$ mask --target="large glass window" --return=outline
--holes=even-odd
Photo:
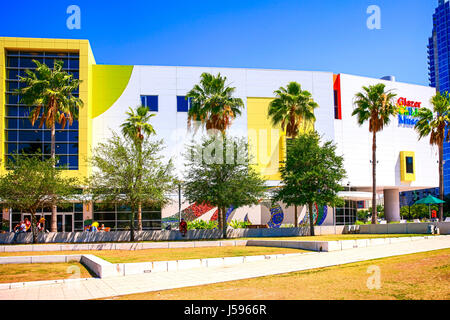
[[[100,225],[104,224],[105,227],[109,227],[113,231],[118,231],[129,230],[129,222],[131,211],[131,207],[124,205],[116,205],[104,203],[94,203],[94,220],[98,221]],[[143,230],[161,230],[161,209],[152,207],[142,206],[142,220]],[[137,211],[135,217],[135,228],[137,228]]]
[[[335,213],[336,225],[351,225],[355,224],[357,215],[357,201],[353,201],[347,200],[345,202],[345,206],[340,208],[336,208]]]
[[[14,90],[24,85],[20,83],[18,76],[26,76],[25,70],[33,70],[37,67],[32,60],[36,60],[53,68],[55,59],[64,61],[64,66],[63,70],[74,75],[74,79],[79,77],[79,53],[43,52],[7,51],[6,56],[6,116],[5,125],[6,137],[5,148],[7,152],[5,159],[11,159],[12,154],[24,152],[30,154],[37,154],[41,155],[43,159],[50,157],[50,151],[51,135],[50,128],[43,127],[39,129],[39,120],[32,127],[29,117],[33,109],[20,103],[20,96],[14,95]],[[55,125],[57,130],[56,137],[57,144],[56,149],[56,153],[59,159],[58,166],[65,166],[70,170],[78,170],[79,166],[78,156],[79,130],[78,121],[74,121],[72,126],[67,125],[63,130],[59,124]],[[78,90],[73,94],[78,97]]]

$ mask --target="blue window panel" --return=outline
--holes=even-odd
[[[30,120],[26,118],[19,118],[18,121],[18,125],[20,129],[39,129],[40,120],[39,122],[39,120],[35,122],[34,126],[32,125]]]
[[[18,131],[14,130],[7,130],[6,133],[6,141],[17,141],[18,137]]]
[[[20,96],[9,94],[8,94],[6,98],[6,103],[9,104],[19,104],[19,100]]]
[[[7,60],[7,67],[12,67],[12,68],[16,67],[15,68],[19,67],[19,58],[15,57],[8,57]]]
[[[15,107],[9,106],[7,107],[6,108],[6,115],[10,117],[16,117],[20,114],[19,113],[18,107]]]
[[[141,96],[141,104],[149,108],[149,111],[156,112],[158,112],[158,96]]]
[[[18,119],[16,118],[8,118],[6,121],[7,128],[12,129],[17,129],[18,127]]]
[[[177,112],[188,112],[189,108],[190,108],[191,98],[186,99],[186,97],[184,96],[177,96]]]
[[[68,144],[64,143],[59,143],[55,145],[55,150],[56,154],[60,155],[64,154],[64,155],[68,154]]]
[[[78,156],[71,156],[67,157],[69,158],[69,166],[72,168],[78,168]]]
[[[76,131],[70,131],[69,132],[68,131],[69,137],[68,141],[71,142],[78,142],[79,140],[79,133]]]
[[[56,131],[55,134],[55,140],[59,142],[67,142],[68,140],[68,131],[64,130],[65,131]]]
[[[60,155],[58,155],[57,158],[58,159],[57,162],[58,167],[62,167],[65,166],[67,167],[69,163],[68,162],[68,156]]]
[[[38,130],[26,130],[28,131],[20,130],[22,131],[17,131],[19,132],[19,136],[18,138],[20,142],[38,142],[42,141],[42,131]]]
[[[7,146],[7,153],[10,154],[17,153],[17,144],[15,143],[8,143]]]
[[[67,144],[67,146],[68,152],[66,153],[74,155],[78,154],[79,149],[78,147],[78,143],[71,143]]]
[[[20,117],[27,117],[27,118],[32,114],[33,108],[27,107],[18,107],[18,114],[16,114]],[[42,110],[41,112],[43,112]]]

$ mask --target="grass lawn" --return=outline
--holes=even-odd
[[[76,262],[72,262],[68,263],[53,263],[31,264],[6,264],[0,265],[0,283],[26,282],[35,281],[52,280],[67,279],[75,276],[74,270],[78,267],[80,271],[79,278],[88,278],[92,277],[88,270],[81,264]]]
[[[325,241],[348,240],[364,239],[387,238],[405,237],[428,236],[432,236],[434,235],[420,234],[343,234],[339,235],[329,235],[307,236],[283,237],[275,237],[253,238],[244,238],[250,240],[257,240],[261,239],[268,240],[289,240],[312,241]]]
[[[86,251],[63,251],[41,252],[26,252],[0,253],[0,256],[21,256],[44,255],[85,254],[93,254],[112,263],[123,263],[142,262],[191,259],[225,257],[244,256],[263,255],[308,252],[304,250],[285,248],[257,247],[253,246],[249,247],[245,246],[237,246],[235,247],[216,247],[194,248],[151,249],[130,251],[131,250],[108,250]]]
[[[386,258],[338,266],[264,277],[229,282],[209,285],[114,297],[113,299],[134,300],[264,300],[281,300],[328,299],[336,300],[343,299],[364,300],[368,299],[399,300],[437,299],[450,300],[450,249],[441,250]],[[367,280],[371,275],[367,273],[368,266],[378,266],[381,271],[381,289],[367,289]]]

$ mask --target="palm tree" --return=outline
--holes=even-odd
[[[372,190],[372,224],[377,224],[376,195],[376,147],[376,136],[377,132],[382,131],[384,127],[390,123],[391,117],[397,114],[397,109],[393,99],[396,95],[390,90],[385,91],[385,85],[381,83],[369,87],[363,86],[363,91],[356,94],[354,103],[356,107],[352,112],[352,116],[357,116],[357,121],[360,126],[369,120],[369,132],[372,132],[372,177],[373,181]]]
[[[200,83],[195,85],[192,90],[187,93],[186,98],[191,100],[191,105],[188,114],[188,127],[190,128],[194,122],[195,131],[200,126],[204,126],[208,130],[218,130],[224,138],[227,129],[231,126],[232,122],[237,116],[241,115],[241,110],[244,106],[242,99],[233,97],[235,87],[230,87],[225,84],[227,79],[226,77],[222,77],[219,72],[217,76],[207,73],[203,73],[200,78]],[[225,212],[220,211],[218,222],[218,229],[224,230],[226,226]]]
[[[285,131],[288,138],[294,138],[298,135],[301,126],[305,130],[308,124],[313,124],[315,120],[314,109],[318,107],[318,104],[314,101],[310,92],[302,89],[300,84],[296,82],[290,82],[286,88],[282,87],[278,90],[274,91],[276,98],[269,104],[268,115],[274,127],[280,125],[282,130]],[[297,205],[295,207],[294,223],[297,228],[298,222]]]
[[[153,127],[149,122],[151,117],[156,115],[150,113],[148,107],[142,106],[138,106],[135,111],[131,108],[129,108],[129,112],[126,113],[128,116],[127,120],[121,125],[123,135],[134,143],[138,154],[138,160],[139,166],[142,166],[142,144],[145,138],[145,136],[149,136],[156,133]],[[143,203],[139,202],[138,209],[138,230],[142,232],[142,204]],[[133,231],[134,225],[134,215],[131,219],[131,228]]]
[[[46,128],[51,129],[51,157],[56,165],[55,139],[56,123],[60,124],[63,130],[67,124],[72,125],[74,119],[78,119],[79,110],[83,105],[83,101],[79,98],[74,96],[73,92],[78,89],[82,81],[63,71],[63,61],[55,61],[53,70],[38,61],[33,60],[37,67],[34,71],[26,70],[26,77],[19,77],[19,81],[25,84],[25,88],[19,88],[14,93],[21,96],[20,102],[33,108],[30,114],[30,121],[33,126],[38,119],[39,121],[39,128],[43,128],[44,123]],[[57,232],[57,221],[56,217],[57,213],[56,204],[52,205],[52,215],[51,232]]]
[[[202,73],[200,83],[195,85],[194,88],[187,93],[186,99],[191,98],[191,106],[188,112],[188,126],[191,127],[193,121],[195,122],[196,130],[199,125],[205,126],[206,130],[217,130],[224,134],[227,129],[231,126],[232,120],[241,114],[241,110],[244,105],[242,99],[232,97],[235,88],[224,85],[227,78],[220,75],[215,76],[208,73]]]
[[[439,183],[440,199],[444,200],[443,164],[443,143],[449,141],[450,133],[446,128],[450,123],[450,100],[449,93],[445,92],[442,96],[439,92],[434,96],[432,97],[430,102],[433,106],[433,111],[425,107],[420,109],[417,116],[419,121],[415,124],[415,128],[419,135],[419,140],[424,137],[430,135],[430,145],[437,145],[439,150]],[[440,221],[443,221],[443,204],[440,204],[440,212],[439,217]]]

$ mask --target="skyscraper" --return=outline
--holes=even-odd
[[[439,92],[443,93],[446,91],[450,92],[450,8],[450,4],[449,0],[439,0],[438,5],[433,16],[433,26],[432,35],[429,39],[428,48],[429,78],[430,86],[435,87]],[[450,194],[450,143],[444,143],[444,194]]]

